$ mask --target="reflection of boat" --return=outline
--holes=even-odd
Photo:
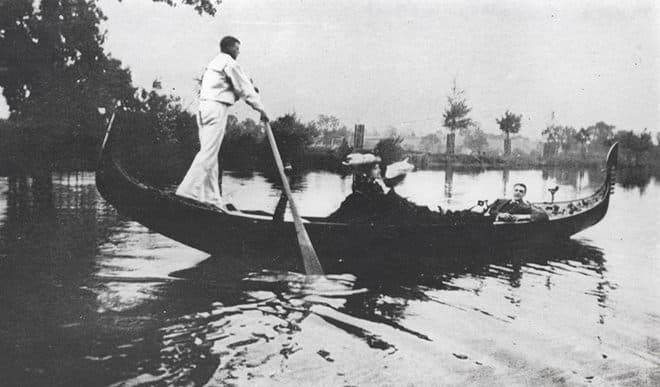
[[[452,246],[501,245],[542,241],[557,238],[566,238],[597,223],[607,213],[617,160],[617,144],[608,153],[605,183],[590,196],[572,201],[548,203],[535,203],[549,213],[550,220],[543,222],[492,223],[487,221],[454,223],[389,225],[369,223],[349,224],[329,222],[326,218],[307,217],[305,226],[323,261],[343,256],[334,253],[338,251],[350,251],[357,247],[378,248],[389,246],[401,248],[411,252],[422,251],[442,251]],[[122,213],[138,221],[148,227],[173,239],[210,253],[221,252],[233,246],[259,245],[273,247],[275,242],[284,245],[294,245],[296,240],[293,222],[273,222],[272,214],[257,210],[247,210],[225,213],[214,207],[189,200],[139,182],[125,172],[118,155],[121,143],[121,131],[118,127],[109,131],[103,147],[97,173],[97,186],[102,195]]]

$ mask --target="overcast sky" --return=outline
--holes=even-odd
[[[581,127],[603,120],[624,129],[660,131],[660,7],[652,2],[593,1],[576,4],[572,1],[303,1],[225,0],[215,17],[197,15],[191,7],[180,6],[173,8],[160,3],[132,0],[101,0],[99,4],[108,17],[106,49],[132,70],[134,84],[149,87],[154,79],[161,79],[164,88],[182,97],[185,105],[194,104],[194,80],[218,51],[218,38],[232,34],[242,40],[240,63],[261,89],[264,102],[274,117],[292,111],[309,121],[319,114],[334,114],[350,126],[359,122],[380,130],[390,125],[422,134],[441,127],[441,117],[452,80],[455,76],[473,108],[472,116],[488,132],[498,132],[495,120],[507,109],[524,116],[521,134],[536,138],[556,111],[556,123]],[[241,103],[233,111],[240,117],[258,117]]]

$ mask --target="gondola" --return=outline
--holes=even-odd
[[[306,229],[324,266],[332,266],[352,255],[345,253],[362,249],[399,250],[408,252],[437,254],[455,248],[482,246],[503,246],[535,243],[567,238],[597,223],[606,215],[614,185],[618,150],[618,145],[614,143],[607,156],[605,181],[591,196],[569,201],[533,203],[548,212],[549,220],[540,222],[494,222],[490,220],[474,222],[445,222],[441,224],[420,224],[338,223],[319,217],[303,217]],[[215,207],[177,196],[139,181],[127,173],[120,156],[122,124],[110,125],[103,144],[96,173],[96,183],[100,194],[122,214],[165,236],[211,254],[221,255],[231,249],[261,246],[273,250],[276,246],[296,250],[296,237],[293,221],[274,221],[273,215],[261,210],[241,210],[224,212]]]

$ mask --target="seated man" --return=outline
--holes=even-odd
[[[548,220],[548,216],[546,212],[523,199],[526,193],[527,189],[526,185],[518,182],[514,187],[513,199],[498,199],[488,207],[489,214],[494,217],[495,221],[515,222],[519,220],[540,221]]]

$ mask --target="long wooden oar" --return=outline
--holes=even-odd
[[[324,273],[316,253],[309,237],[303,224],[294,201],[287,177],[285,173],[283,164],[270,124],[267,122],[265,123],[267,136],[272,150],[276,165],[280,175],[285,193],[286,193],[293,218],[299,246],[304,265],[304,268],[307,275],[323,275]]]

